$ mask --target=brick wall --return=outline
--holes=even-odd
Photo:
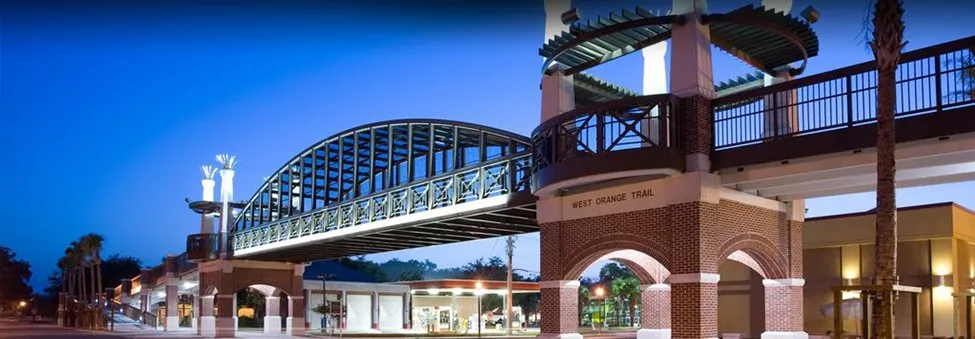
[[[765,327],[767,331],[780,331],[784,332],[799,331],[803,330],[803,286],[765,286]]]
[[[672,274],[717,273],[719,265],[732,253],[740,250],[753,258],[766,274],[767,279],[802,278],[802,223],[788,220],[786,213],[722,199],[719,204],[703,202],[688,202],[660,208],[541,224],[541,273],[543,281],[575,279],[596,260],[610,252],[624,249],[637,250],[657,260]],[[672,327],[673,338],[708,338],[717,336],[717,283],[686,282],[671,285],[669,316],[665,324]],[[578,320],[576,291],[565,295],[560,289],[542,289],[541,314],[559,313],[558,322],[542,321],[542,333],[568,333],[575,330]],[[779,328],[795,331],[802,329],[802,289],[789,288],[787,297],[777,296],[771,300],[776,303],[766,305],[767,314],[781,313],[787,316],[773,320],[782,324],[768,324],[769,331]],[[663,326],[665,320],[640,319],[643,325]],[[658,307],[662,317],[666,307]],[[645,275],[639,273],[641,280],[648,280]],[[643,312],[648,317],[655,312]],[[638,272],[640,267],[629,267]]]
[[[544,315],[541,322],[541,333],[551,334],[572,333],[576,333],[579,321],[578,310],[578,287],[562,287],[560,288],[542,288],[539,307],[540,314]],[[550,321],[554,319],[557,321]]]
[[[696,95],[682,99],[679,107],[681,126],[683,141],[683,148],[686,154],[710,154],[712,146],[712,127],[713,123],[711,111],[711,100],[706,97],[700,95]]]

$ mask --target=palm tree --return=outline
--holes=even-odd
[[[638,279],[632,276],[621,278],[614,280],[611,286],[612,292],[621,302],[625,299],[628,307],[630,319],[630,325],[631,327],[635,325],[635,316],[634,318],[636,303],[635,305],[635,300],[639,298],[640,288],[640,283]]]
[[[957,78],[959,87],[955,94],[959,100],[975,100],[975,47],[968,49],[968,55],[955,60],[960,68],[959,73]]]
[[[895,175],[896,171],[895,148],[896,72],[901,52],[906,44],[903,40],[904,23],[902,19],[904,10],[899,0],[876,0],[873,16],[873,26],[872,39],[869,45],[876,61],[878,74],[877,101],[877,175],[875,251],[875,285],[890,287],[897,283],[896,265],[897,237]],[[888,288],[884,292],[875,294],[874,300],[877,311],[873,313],[871,326],[877,338],[893,338],[893,296]]]
[[[92,288],[95,292],[92,295],[98,296],[103,290],[103,285],[101,267],[101,261],[100,252],[104,241],[104,237],[98,234],[90,233],[81,238],[81,241],[85,246],[87,250],[90,262],[92,266]],[[98,304],[100,308],[102,304],[100,301]]]

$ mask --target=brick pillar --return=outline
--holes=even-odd
[[[178,289],[179,280],[177,276],[176,267],[176,256],[166,256],[166,262],[165,285],[165,300],[166,306],[165,331],[173,331],[177,330],[179,326],[178,307],[179,296]]]
[[[541,326],[539,338],[544,339],[583,339],[578,332],[579,317],[578,312],[578,300],[579,280],[550,280],[539,283],[541,291],[540,310],[543,320]]]
[[[640,321],[641,327],[637,334],[637,339],[667,339],[671,338],[671,286],[667,284],[653,284],[651,285],[641,285],[641,314]]]
[[[714,273],[697,273],[695,274],[675,274],[670,276],[670,281],[672,285],[671,298],[671,310],[672,337],[683,339],[718,338],[717,317],[717,303],[718,299],[717,286],[720,276]]]
[[[215,337],[235,337],[236,329],[236,310],[235,305],[236,297],[234,291],[229,291],[219,290],[215,298],[217,313],[215,325],[216,325]]]
[[[264,330],[264,334],[280,334],[281,330],[280,303],[280,297],[274,296],[269,296],[265,298],[265,305]]]
[[[710,28],[699,20],[702,14],[707,12],[707,0],[673,0],[673,14],[682,14],[687,16],[687,23],[683,25],[674,25],[672,32],[672,46],[670,84],[671,92],[676,96],[683,99],[680,106],[681,110],[677,117],[682,130],[686,159],[686,171],[710,171],[710,153],[712,146],[712,119],[710,109],[710,99],[715,97],[710,46]]]
[[[765,325],[766,331],[761,334],[761,339],[808,339],[808,334],[803,329],[803,279],[781,279],[777,280],[765,279],[763,283],[765,291]]]
[[[289,316],[286,322],[286,334],[293,335],[296,333],[304,333],[304,329],[307,327],[304,316],[306,309],[305,300],[305,296],[288,296],[288,306]]]
[[[201,305],[200,306],[200,325],[198,328],[198,334],[204,337],[216,337],[216,321],[214,309],[215,305],[214,296],[210,295],[211,296],[204,296],[200,298]]]

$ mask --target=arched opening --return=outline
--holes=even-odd
[[[289,295],[283,290],[266,284],[253,284],[238,290],[235,294],[234,316],[236,320],[238,331],[247,332],[262,332],[266,334],[280,334],[285,332],[287,328],[287,319],[291,316],[289,310]]]
[[[610,328],[638,330],[638,338],[652,338],[670,334],[670,289],[666,282],[670,272],[662,263],[647,253],[633,249],[609,248],[591,252],[580,259],[569,269],[563,280],[578,280],[578,315],[580,332],[599,331]]]
[[[752,256],[741,250],[737,250],[720,262],[718,268],[720,279],[718,286],[718,333],[723,338],[760,338],[765,329],[765,294],[763,282],[767,277],[764,270]]]

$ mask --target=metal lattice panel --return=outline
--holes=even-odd
[[[528,157],[530,141],[527,137],[478,125],[439,120],[399,120],[358,127],[339,133],[312,146],[290,160],[268,179],[240,211],[231,232],[236,233],[254,229],[252,233],[273,232],[266,236],[273,238],[289,235],[281,229],[283,220],[294,221],[314,211],[321,211],[314,216],[321,222],[321,227],[301,228],[293,233],[308,230],[325,231],[426,210],[455,203],[457,192],[467,189],[487,187],[482,184],[458,186],[465,178],[452,178],[454,174],[480,170],[487,164],[511,160],[516,156]],[[449,178],[450,182],[440,182],[435,178]],[[514,178],[502,184],[516,185]]]

